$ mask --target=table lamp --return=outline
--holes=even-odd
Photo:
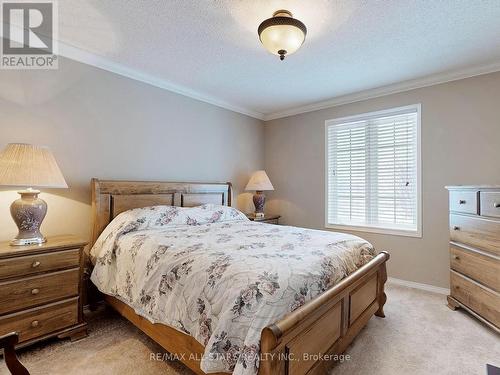
[[[269,178],[264,170],[259,170],[253,173],[245,189],[247,191],[255,191],[255,194],[253,196],[253,201],[255,208],[255,217],[264,217],[265,196],[263,191],[275,190]]]
[[[40,191],[32,188],[68,188],[67,184],[61,172],[51,151],[46,147],[24,144],[9,144],[0,154],[0,185],[9,186],[26,187],[26,190],[17,191],[22,197],[13,202],[10,208],[11,214],[18,228],[19,232],[15,239],[11,241],[11,246],[39,244],[46,242],[46,238],[40,233],[40,227],[47,211],[47,203],[38,197]]]

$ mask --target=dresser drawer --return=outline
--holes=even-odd
[[[72,250],[61,251],[36,255],[24,256],[0,260],[0,279],[29,275],[42,272],[74,267],[78,267],[79,263],[80,251],[79,249],[70,249]]]
[[[449,201],[450,211],[463,213],[474,214],[478,214],[478,191],[472,190],[455,190],[449,192]]]
[[[25,341],[48,334],[55,331],[77,324],[78,320],[78,297],[39,307],[0,317],[0,336],[14,331],[19,333],[19,342]]]
[[[3,314],[43,304],[67,297],[78,295],[79,291],[79,269],[71,269],[42,275],[29,277],[12,281],[8,281],[0,283],[0,314]]]
[[[461,243],[482,249],[498,256],[500,255],[500,222],[483,218],[451,214],[450,217],[450,236],[452,241]]]
[[[472,310],[498,327],[500,326],[500,294],[483,287],[471,280],[451,270],[450,278],[451,284],[451,296],[468,307]]]
[[[486,191],[480,193],[480,212],[482,216],[496,217],[500,219],[500,192],[490,192]]]
[[[473,279],[498,292],[500,292],[500,260],[479,253],[454,246],[450,246],[450,264],[452,269]]]

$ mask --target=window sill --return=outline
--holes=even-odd
[[[374,227],[370,227],[350,225],[334,224],[330,224],[326,223],[324,228],[331,229],[361,232],[381,234],[399,236],[419,238],[422,238],[422,234],[421,230],[407,230],[386,228]]]

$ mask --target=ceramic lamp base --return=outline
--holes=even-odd
[[[256,191],[256,192],[253,196],[253,201],[255,208],[255,216],[258,217],[264,217],[264,216],[265,194],[261,191]]]
[[[47,212],[47,203],[38,197],[39,192],[41,191],[29,189],[17,192],[21,195],[21,198],[13,202],[10,208],[12,217],[18,228],[18,235],[9,243],[13,246],[18,246],[40,244],[46,242],[46,238],[41,233],[39,229]]]

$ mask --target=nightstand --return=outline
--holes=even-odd
[[[274,224],[278,225],[279,223],[280,215],[267,215],[263,217],[257,217],[253,214],[247,214],[248,219],[252,221],[259,222],[263,223]]]
[[[19,246],[10,246],[8,241],[0,243],[0,336],[15,331],[19,334],[19,343],[16,347],[22,347],[47,338],[56,336],[60,338],[69,337],[72,341],[85,337],[87,333],[87,326],[83,319],[82,298],[83,248],[88,243],[70,235],[48,237],[47,242],[41,245]]]

